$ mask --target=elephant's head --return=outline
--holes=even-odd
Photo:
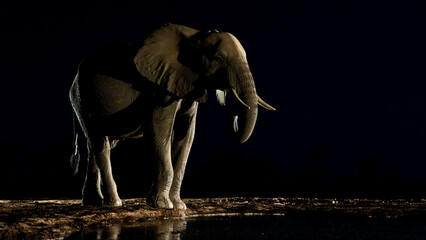
[[[247,62],[245,51],[237,39],[229,33],[214,31],[203,32],[183,26],[171,24],[167,24],[155,30],[144,42],[135,59],[135,63],[138,70],[143,76],[163,87],[169,92],[180,98],[184,98],[195,95],[205,89],[217,89],[217,97],[220,103],[224,104],[226,92],[230,91],[235,100],[240,103],[243,109],[239,128],[237,122],[237,116],[234,117],[234,138],[241,143],[246,142],[251,135],[255,125],[258,111],[258,104],[270,110],[276,110],[258,97],[252,75]]]

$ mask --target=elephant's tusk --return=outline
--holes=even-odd
[[[216,96],[218,101],[220,105],[225,106],[227,92],[225,91],[220,90],[216,90]]]
[[[238,123],[238,116],[236,115],[234,116],[233,117],[233,128],[234,132],[238,132],[239,128]]]
[[[231,88],[234,95],[237,100],[248,109],[250,109],[250,107],[245,103],[241,100],[236,91],[234,88]]]
[[[268,104],[264,101],[258,96],[257,95],[258,100],[258,104],[268,110],[272,111],[276,111],[276,109],[270,105]]]

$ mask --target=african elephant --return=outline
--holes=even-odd
[[[248,140],[255,126],[258,110],[258,104],[270,110],[275,110],[257,96],[254,82],[246,58],[246,53],[237,39],[229,33],[214,31],[202,32],[182,25],[166,24],[153,31],[144,41],[140,48],[125,44],[111,44],[90,54],[80,63],[77,74],[70,89],[70,100],[77,119],[87,140],[88,154],[88,166],[83,191],[83,205],[101,204],[113,206],[121,206],[122,202],[118,196],[116,184],[113,178],[110,160],[110,150],[114,148],[118,141],[129,138],[149,137],[152,152],[146,154],[155,160],[156,170],[154,181],[146,202],[153,207],[171,209],[185,209],[187,205],[180,199],[180,189],[188,156],[194,137],[195,125],[198,105],[206,99],[206,89],[217,89],[218,101],[224,104],[226,92],[229,91],[242,107],[241,126],[237,126],[235,117],[233,138],[242,143]],[[71,159],[71,164],[77,174],[79,159],[77,143],[78,136],[74,125],[74,153]]]

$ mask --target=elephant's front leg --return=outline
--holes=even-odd
[[[154,109],[152,117],[151,136],[153,143],[154,159],[156,163],[156,172],[151,190],[147,199],[147,204],[154,207],[158,208],[173,209],[173,204],[169,196],[171,186],[173,179],[173,169],[171,157],[171,144],[172,132],[175,116],[180,102],[174,102],[170,104],[171,105],[158,107]]]
[[[194,139],[196,118],[198,103],[194,102],[188,109],[183,108],[183,113],[179,112],[176,117],[174,129],[174,139],[172,147],[172,157],[174,164],[174,176],[172,186],[170,192],[170,198],[173,203],[175,209],[186,209],[186,204],[181,200],[180,193],[182,183],[184,176],[187,161],[191,148]]]

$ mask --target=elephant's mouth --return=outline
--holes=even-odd
[[[233,94],[234,98],[237,102],[241,104],[241,106],[247,110],[248,110],[251,108],[240,98],[235,89],[232,88],[231,90]],[[258,104],[266,109],[271,111],[275,111],[276,109],[264,101],[257,95],[256,94]],[[234,132],[238,132],[239,129],[238,124],[238,115],[234,115],[232,118],[233,122],[233,128]]]
[[[234,99],[230,97],[232,100],[228,101],[226,106],[228,114],[228,118],[229,120],[228,127],[231,134],[232,138],[238,142],[238,140],[236,136],[242,129],[244,122],[241,122],[245,120],[240,116],[244,115],[244,112],[246,108],[242,106],[239,102]]]
[[[231,125],[231,131],[235,133],[239,131],[239,123],[238,118],[239,120],[239,115],[241,112],[241,108],[239,102],[234,99],[232,100],[234,101],[229,101],[230,98],[228,94],[231,91],[225,90],[216,90],[216,96],[218,101],[220,105],[226,107],[226,109],[227,115],[231,122],[230,127]]]
[[[240,142],[245,142],[251,134],[251,133],[242,141],[240,136],[242,132],[247,124],[247,117],[244,116],[248,113],[246,112],[255,111],[257,116],[257,106],[259,105],[271,111],[277,110],[265,102],[258,96],[256,95],[257,102],[251,107],[241,99],[236,90],[231,88],[231,90],[217,90],[216,94],[218,101],[222,106],[226,106],[228,110],[230,116],[231,122],[231,129],[232,133],[234,139]],[[231,99],[234,101],[226,101],[227,99],[228,92],[231,92]],[[239,116],[242,114],[242,117]],[[239,126],[242,125],[242,127]]]
[[[239,128],[238,119],[238,113],[239,115],[241,110],[240,110],[238,106],[236,105],[237,101],[228,101],[229,99],[228,94],[228,90],[216,90],[216,96],[218,101],[220,105],[225,107],[226,106],[228,114],[227,114],[229,119],[231,120],[231,124],[232,128],[231,129],[234,133],[238,132]]]

